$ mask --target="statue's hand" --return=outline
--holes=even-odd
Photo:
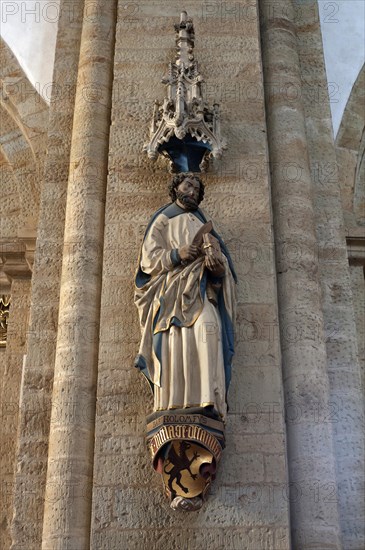
[[[224,276],[225,272],[225,268],[223,263],[220,259],[216,258],[213,256],[206,256],[205,259],[205,264],[207,268],[212,274],[212,275],[216,277],[220,277]]]
[[[191,261],[195,260],[198,256],[200,252],[199,247],[195,245],[191,244],[193,245],[186,245],[182,247],[178,251],[182,262]]]

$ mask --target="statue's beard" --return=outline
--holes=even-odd
[[[192,197],[177,190],[176,191],[176,195],[178,200],[182,203],[186,210],[195,210],[197,209],[199,204],[197,200]]]

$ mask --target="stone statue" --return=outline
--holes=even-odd
[[[204,195],[204,184],[194,173],[183,173],[175,176],[170,187],[171,203],[159,209],[149,222],[142,245],[135,285],[135,300],[139,313],[142,336],[136,365],[150,382],[154,396],[154,412],[148,420],[148,441],[156,469],[163,474],[166,491],[174,508],[193,509],[200,507],[205,493],[213,477],[224,443],[224,424],[227,412],[226,395],[230,380],[233,351],[233,324],[235,308],[235,274],[229,254],[222,240],[199,207]]]

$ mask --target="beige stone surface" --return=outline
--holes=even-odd
[[[365,543],[365,508],[362,502],[365,466],[364,417],[364,405],[358,354],[352,290],[346,247],[346,228],[343,215],[335,149],[332,136],[329,103],[325,94],[317,101],[310,100],[308,91],[304,96],[305,119],[309,154],[314,190],[315,217],[319,250],[319,270],[322,292],[324,325],[326,340],[327,366],[330,384],[330,404],[336,412],[335,421],[331,423],[333,429],[336,461],[337,495],[343,548],[354,549]],[[326,90],[325,66],[322,51],[321,35],[316,13],[316,3],[308,3],[304,12],[308,12],[307,21],[298,27],[301,67],[305,77],[303,86],[305,90],[316,89]],[[339,139],[342,144],[346,139],[342,129]],[[356,110],[356,101],[352,101],[352,111]],[[355,220],[357,207],[355,199],[354,210]],[[353,417],[350,411],[357,411]],[[355,129],[360,125],[354,123]],[[362,88],[356,84],[354,88]]]
[[[53,94],[49,111],[29,87],[13,55],[2,42],[0,77],[3,87],[0,168],[5,188],[0,202],[1,226],[0,282],[14,297],[9,346],[1,355],[2,420],[2,459],[1,545],[12,550],[162,548],[174,550],[209,548],[235,550],[333,549],[358,550],[363,547],[361,366],[363,362],[364,228],[361,216],[363,164],[362,70],[351,94],[334,148],[316,1],[297,0],[224,2],[187,1],[98,2],[61,1],[55,64]],[[168,167],[162,159],[153,164],[142,151],[152,118],[153,101],[166,95],[161,79],[175,53],[173,27],[183,6],[193,18],[196,34],[195,55],[204,78],[205,99],[221,103],[222,134],[228,138],[228,149],[205,177],[207,188],[203,208],[212,215],[232,254],[239,279],[235,358],[226,431],[227,446],[209,499],[198,513],[173,512],[163,494],[159,476],[153,470],[145,445],[145,417],[153,407],[148,385],[132,366],[140,338],[137,314],[133,305],[133,277],[144,230],[151,214],[167,201]],[[29,278],[34,256],[31,290]]]
[[[329,407],[330,397],[319,269],[319,256],[313,253],[318,247],[315,223],[315,205],[313,201],[313,184],[309,155],[311,147],[306,131],[305,92],[306,80],[302,78],[302,50],[305,46],[312,47],[312,42],[302,39],[300,32],[313,32],[313,28],[319,27],[319,22],[313,15],[313,7],[309,3],[303,8],[299,20],[295,8],[295,2],[283,1],[277,3],[277,8],[282,14],[280,18],[272,12],[270,3],[263,3],[261,24],[262,32],[263,58],[269,140],[269,150],[272,172],[273,215],[277,262],[279,317],[282,330],[281,346],[283,357],[283,369],[285,404],[297,407],[302,412],[295,422],[288,422],[287,426],[289,479],[291,484],[291,529],[293,546],[303,548],[342,548],[337,506],[336,502],[325,505],[322,499],[314,500],[310,489],[318,479],[324,480],[336,489],[336,474],[332,440],[332,428],[323,415],[311,416],[311,409],[320,404],[325,409]],[[298,168],[295,180],[289,184],[282,177],[279,167],[292,164]],[[291,250],[282,255],[281,247],[287,243],[291,243]],[[289,86],[296,90],[296,94],[288,96]],[[313,70],[313,79],[317,76]]]
[[[365,187],[364,183],[365,179],[364,171],[365,171],[364,157],[365,139],[364,127],[365,123],[364,102],[364,94],[365,66],[363,66],[354,85],[344,113],[340,128],[336,140],[336,154],[338,170],[338,175],[341,193],[341,199],[344,216],[346,237],[361,236],[363,239],[365,234],[364,225],[365,197],[364,199]]]
[[[16,472],[14,490],[14,506],[11,532],[13,547],[28,550],[39,549],[41,545],[43,521],[44,491],[46,477],[51,398],[57,325],[65,205],[74,104],[74,92],[77,74],[82,11],[74,10],[75,17],[71,22],[67,11],[60,11],[63,15],[60,21],[55,62],[54,78],[59,84],[59,93],[51,100],[47,144],[47,156],[42,184],[40,203],[40,211],[31,296],[31,307],[28,331],[28,346],[19,416],[19,434],[17,444]]]
[[[29,278],[14,278],[11,287],[11,314],[9,319],[7,343],[6,349],[2,349],[0,355],[1,360],[0,381],[1,422],[0,439],[1,443],[0,464],[1,479],[0,520],[0,546],[5,550],[11,547],[10,525],[12,514],[13,498],[14,473],[16,450],[16,436],[18,425],[19,403],[24,357],[26,352],[27,332],[29,317],[30,271]]]
[[[41,174],[43,170],[48,121],[48,108],[40,96],[27,79],[14,56],[4,41],[0,39],[0,80],[2,89],[1,106],[0,166],[1,179],[0,222],[0,271],[1,285],[0,292],[12,294],[12,302],[7,349],[1,351],[1,433],[0,440],[2,449],[0,470],[1,474],[1,547],[5,549],[10,548],[11,542],[10,530],[13,512],[15,485],[14,481],[15,463],[20,412],[19,408],[24,358],[27,352],[30,298],[30,282],[36,231],[39,211]]]
[[[1,105],[0,109],[2,118],[0,144],[0,167],[2,178],[2,188],[0,206],[1,221],[0,226],[0,238],[18,237],[19,230],[31,223],[35,229],[38,218],[40,195],[40,186],[44,164],[48,119],[48,107],[42,98],[26,77],[18,62],[3,39],[0,39],[0,82],[2,90]]]
[[[92,548],[104,548],[143,545],[148,540],[151,547],[181,548],[220,547],[234,548],[245,540],[248,547],[288,548],[288,499],[282,494],[286,481],[285,444],[281,382],[279,339],[276,298],[272,232],[263,98],[248,105],[245,99],[246,72],[255,87],[262,90],[258,28],[252,21],[238,21],[231,15],[225,25],[220,25],[221,14],[207,14],[204,2],[189,2],[184,7],[193,18],[196,34],[195,55],[209,88],[222,96],[222,134],[228,137],[229,145],[223,161],[206,176],[206,198],[201,206],[213,216],[232,254],[240,281],[238,287],[237,353],[229,397],[230,411],[227,428],[227,446],[213,493],[201,512],[189,516],[171,511],[163,495],[159,477],[153,470],[143,442],[145,431],[145,415],[150,412],[152,403],[147,385],[132,367],[139,340],[137,313],[132,307],[133,293],[132,279],[144,229],[152,213],[167,200],[167,185],[171,179],[162,160],[152,165],[142,152],[155,98],[162,98],[165,91],[159,82],[173,53],[174,41],[173,24],[179,19],[179,2],[150,4],[145,2],[138,5],[137,23],[130,24],[123,15],[121,3],[117,28],[113,103],[108,186],[107,190],[100,348],[95,451]],[[261,420],[249,422],[251,401],[260,409]],[[279,405],[275,415],[269,419],[271,401]],[[269,488],[273,474],[273,459],[279,457],[275,465],[277,477]],[[266,497],[271,491],[275,494],[276,507]],[[252,182],[243,176],[245,171],[252,175]],[[219,49],[220,55],[212,55]]]
[[[43,549],[71,547],[89,548],[94,437],[95,395],[97,372],[102,258],[104,231],[104,211],[110,117],[113,49],[116,8],[116,3],[92,2],[85,0],[83,21],[70,153],[70,167],[68,179],[57,338],[52,399],[51,426],[49,443],[42,544]],[[97,87],[100,92],[97,96],[85,95],[85,89],[92,90]],[[65,475],[70,489],[65,490]],[[70,326],[76,328],[75,332],[67,330]]]
[[[360,265],[352,265],[350,269],[352,288],[352,293],[354,306],[356,326],[358,353],[359,361],[361,370],[362,390],[365,395],[365,313],[364,315],[365,307],[365,295],[364,272],[364,266]]]

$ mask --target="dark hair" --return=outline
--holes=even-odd
[[[202,200],[203,200],[205,187],[202,181],[196,174],[192,172],[186,173],[180,173],[175,176],[174,177],[168,188],[169,190],[169,195],[172,201],[175,202],[177,197],[176,192],[177,187],[184,181],[184,179],[188,177],[197,180],[200,186],[198,201],[199,205]]]

